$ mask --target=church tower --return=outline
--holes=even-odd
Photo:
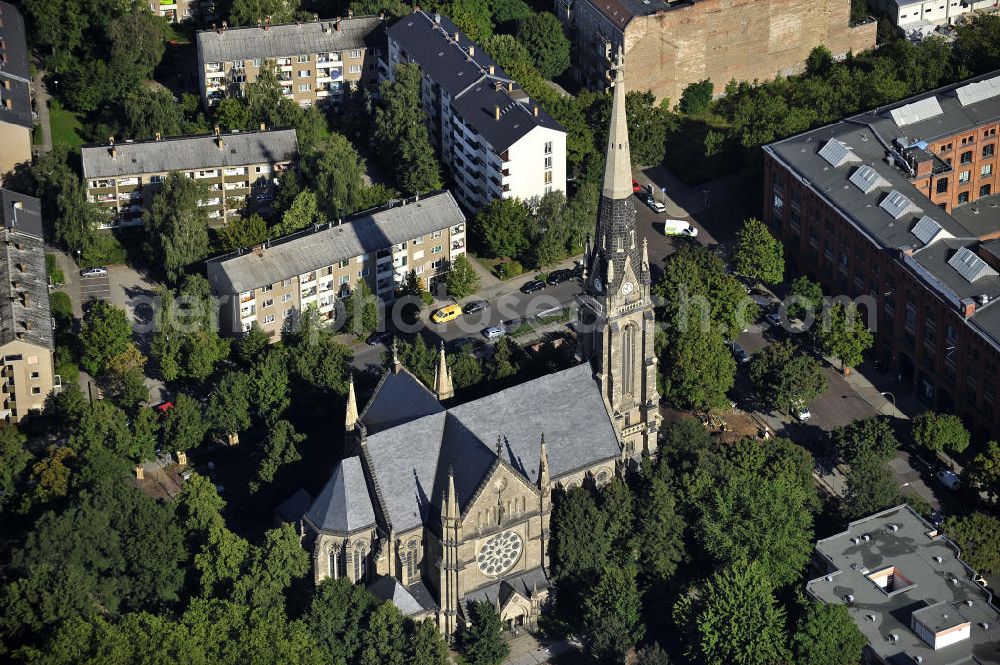
[[[655,320],[651,295],[651,278],[646,241],[637,237],[626,109],[623,54],[620,50],[612,67],[613,98],[602,190],[595,237],[584,258],[584,291],[579,297],[580,350],[590,361],[601,386],[603,397],[618,432],[624,459],[655,454],[660,420],[656,382],[656,359],[654,351]]]

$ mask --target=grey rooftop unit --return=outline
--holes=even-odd
[[[897,127],[902,127],[929,119],[944,113],[936,96],[931,96],[889,111],[891,116]]]
[[[998,273],[987,264],[983,260],[967,247],[962,247],[948,260],[948,264],[961,274],[961,276],[971,283],[985,276],[996,276]]]
[[[906,215],[921,212],[921,209],[910,199],[899,191],[894,189],[880,202],[880,207],[897,220]]]
[[[848,163],[860,163],[861,159],[844,143],[836,139],[830,139],[819,152],[820,156],[824,158],[830,165],[836,168]]]
[[[963,107],[972,104],[1000,95],[1000,76],[984,80],[971,83],[956,89],[956,96]]]
[[[863,165],[854,172],[850,178],[850,182],[860,189],[863,193],[868,194],[879,188],[889,187],[890,183],[870,165]]]

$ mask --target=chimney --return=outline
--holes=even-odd
[[[352,9],[348,8],[348,12],[347,17],[349,18],[353,18],[354,13]]]
[[[319,15],[318,13],[314,13],[313,16],[313,20],[314,22],[318,22],[320,19]]]
[[[23,303],[24,307],[30,307],[31,301],[28,293],[23,293]],[[26,327],[30,330],[30,321],[26,323]]]
[[[513,90],[513,81],[509,81],[507,84],[507,90],[508,92],[512,92]]]
[[[966,298],[960,301],[960,310],[964,318],[968,319],[968,318],[972,317],[975,312],[976,308],[976,304],[974,299],[970,298]]]
[[[460,37],[460,33],[459,32],[455,32],[453,36],[453,38],[456,43],[458,42]]]
[[[533,113],[535,117],[538,117],[539,115],[539,110],[537,105],[536,104],[533,108]]]
[[[489,65],[488,70],[490,75],[494,75],[495,73],[495,66],[493,65]]]
[[[500,116],[501,114],[499,105],[495,105],[495,120],[498,121],[500,120]]]
[[[338,33],[340,31],[340,27],[341,17],[338,16],[336,19],[335,25],[335,29]]]
[[[111,157],[113,160],[117,158],[118,153],[116,148],[113,143],[112,143],[109,149],[109,153]]]
[[[379,14],[379,20],[384,22],[385,18],[385,13],[384,11],[380,11]]]
[[[271,18],[272,17],[269,16],[265,17],[264,27],[264,30],[269,30],[269,29],[271,22]]]
[[[436,24],[440,24],[440,21],[441,17],[439,13],[436,13],[434,16],[434,20]]]
[[[266,124],[263,122],[261,122],[260,125],[260,131],[266,131]]]
[[[220,126],[216,125],[215,127],[214,125],[214,135],[218,137],[221,133],[220,130]]]
[[[468,51],[470,57],[474,57],[475,55],[475,50],[474,45],[469,44]]]
[[[157,132],[155,135],[155,141],[160,141],[162,137],[160,132]]]
[[[221,136],[217,136],[215,140],[220,151],[224,149],[224,142]]]
[[[228,27],[228,25],[227,21],[223,21],[222,24],[222,33],[225,33]]]
[[[421,11],[421,8],[419,4],[415,4],[417,5],[414,5],[414,13],[417,13]]]

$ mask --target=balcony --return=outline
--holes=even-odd
[[[241,175],[245,174],[246,170],[243,166],[238,168],[227,168],[224,172],[226,176]]]

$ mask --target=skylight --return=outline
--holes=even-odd
[[[888,187],[889,183],[872,167],[868,165],[864,165],[857,169],[850,178],[850,182],[854,184],[859,189],[866,194],[869,194],[877,188]]]
[[[892,190],[880,203],[880,207],[888,213],[895,219],[899,219],[907,214],[920,212],[920,208],[913,203],[909,198],[896,190]]]
[[[985,276],[996,276],[998,273],[972,251],[966,247],[962,247],[949,259],[948,263],[968,281],[972,283]]]
[[[923,215],[910,232],[927,245],[931,244],[942,235],[950,237],[950,234],[944,233],[942,227],[938,222],[926,215]]]
[[[956,95],[961,105],[965,106],[972,104],[1000,95],[1000,77],[994,77],[985,80],[965,85],[956,89]]]
[[[861,160],[846,144],[836,139],[830,139],[819,152],[819,155],[832,166],[836,168],[848,163],[859,163]]]
[[[942,114],[943,112],[938,101],[937,97],[932,96],[906,105],[890,111],[890,115],[898,127],[901,127],[922,121]]]

